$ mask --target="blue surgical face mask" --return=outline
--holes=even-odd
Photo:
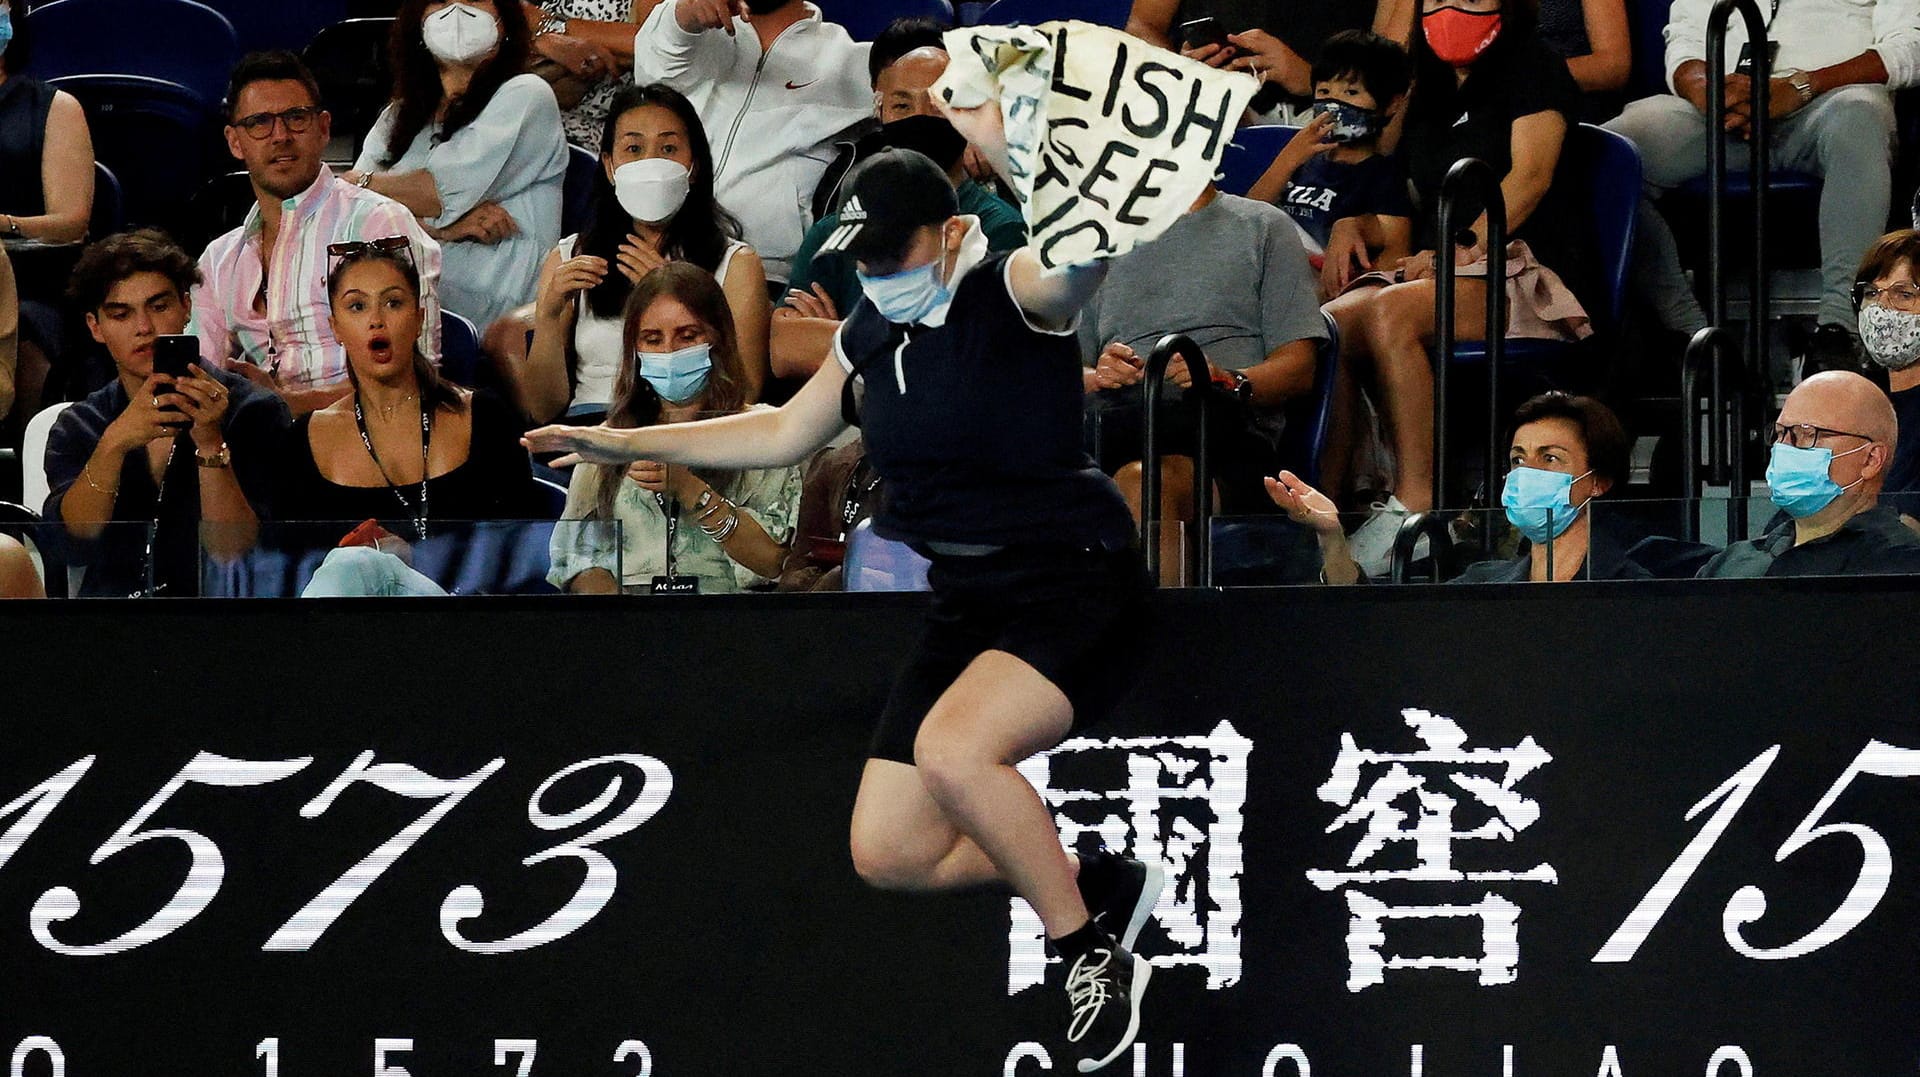
[[[950,301],[951,292],[939,276],[946,253],[943,247],[941,257],[923,266],[880,277],[857,274],[862,290],[883,317],[893,324],[907,325],[921,322]]]
[[[1786,443],[1777,443],[1773,446],[1766,476],[1771,498],[1775,505],[1796,519],[1804,519],[1825,509],[1846,490],[1861,480],[1843,487],[1830,477],[1830,466],[1833,460],[1871,447],[1870,443],[1836,456],[1830,448],[1820,447],[1801,449]]]
[[[652,387],[661,398],[671,403],[682,403],[695,399],[706,387],[711,369],[711,344],[701,343],[674,351],[663,353],[637,352],[636,356],[639,366],[638,372]]]
[[[13,36],[13,30],[11,20],[10,11],[6,9],[0,9],[0,55],[5,52]]]
[[[1509,472],[1503,488],[1502,501],[1509,522],[1533,543],[1544,543],[1557,538],[1569,528],[1587,502],[1575,507],[1571,501],[1571,489],[1574,483],[1592,473],[1575,476],[1565,473],[1529,467],[1515,467]]]

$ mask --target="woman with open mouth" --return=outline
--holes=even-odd
[[[330,250],[329,292],[334,332],[346,350],[352,394],[295,422],[282,454],[275,488],[275,520],[338,523],[327,535],[330,542],[365,520],[408,543],[422,541],[451,521],[523,519],[535,513],[528,459],[517,443],[518,429],[510,409],[495,398],[447,382],[416,348],[423,311],[418,277],[405,236],[364,243],[335,244]]]

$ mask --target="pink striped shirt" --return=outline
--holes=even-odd
[[[259,206],[254,206],[241,226],[211,242],[198,263],[204,281],[192,291],[193,316],[203,358],[213,361],[236,359],[265,368],[291,387],[310,388],[338,383],[347,377],[345,352],[332,330],[326,279],[329,268],[328,245],[339,242],[368,241],[399,235],[409,236],[426,309],[418,346],[429,359],[438,363],[441,319],[437,295],[442,251],[403,204],[343,181],[324,165],[312,187],[283,203],[280,229],[273,250],[262,257],[263,222]]]

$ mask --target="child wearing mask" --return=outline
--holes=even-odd
[[[1342,290],[1355,273],[1349,258],[1336,254],[1337,265],[1326,266],[1326,251],[1354,249],[1332,242],[1336,228],[1356,230],[1368,260],[1361,268],[1391,264],[1410,253],[1412,210],[1403,173],[1395,160],[1380,151],[1380,140],[1403,102],[1410,81],[1407,52],[1394,41],[1369,31],[1341,32],[1328,40],[1312,72],[1315,99],[1314,118],[1294,136],[1248,193],[1248,197],[1278,205],[1292,217],[1329,294]]]

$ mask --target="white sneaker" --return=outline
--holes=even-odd
[[[1385,503],[1375,503],[1372,515],[1348,539],[1350,554],[1357,565],[1372,579],[1385,580],[1390,576],[1393,548],[1400,527],[1411,513],[1397,497],[1390,496]],[[1423,534],[1416,545],[1414,555],[1415,559],[1427,556],[1431,547],[1428,539]]]

